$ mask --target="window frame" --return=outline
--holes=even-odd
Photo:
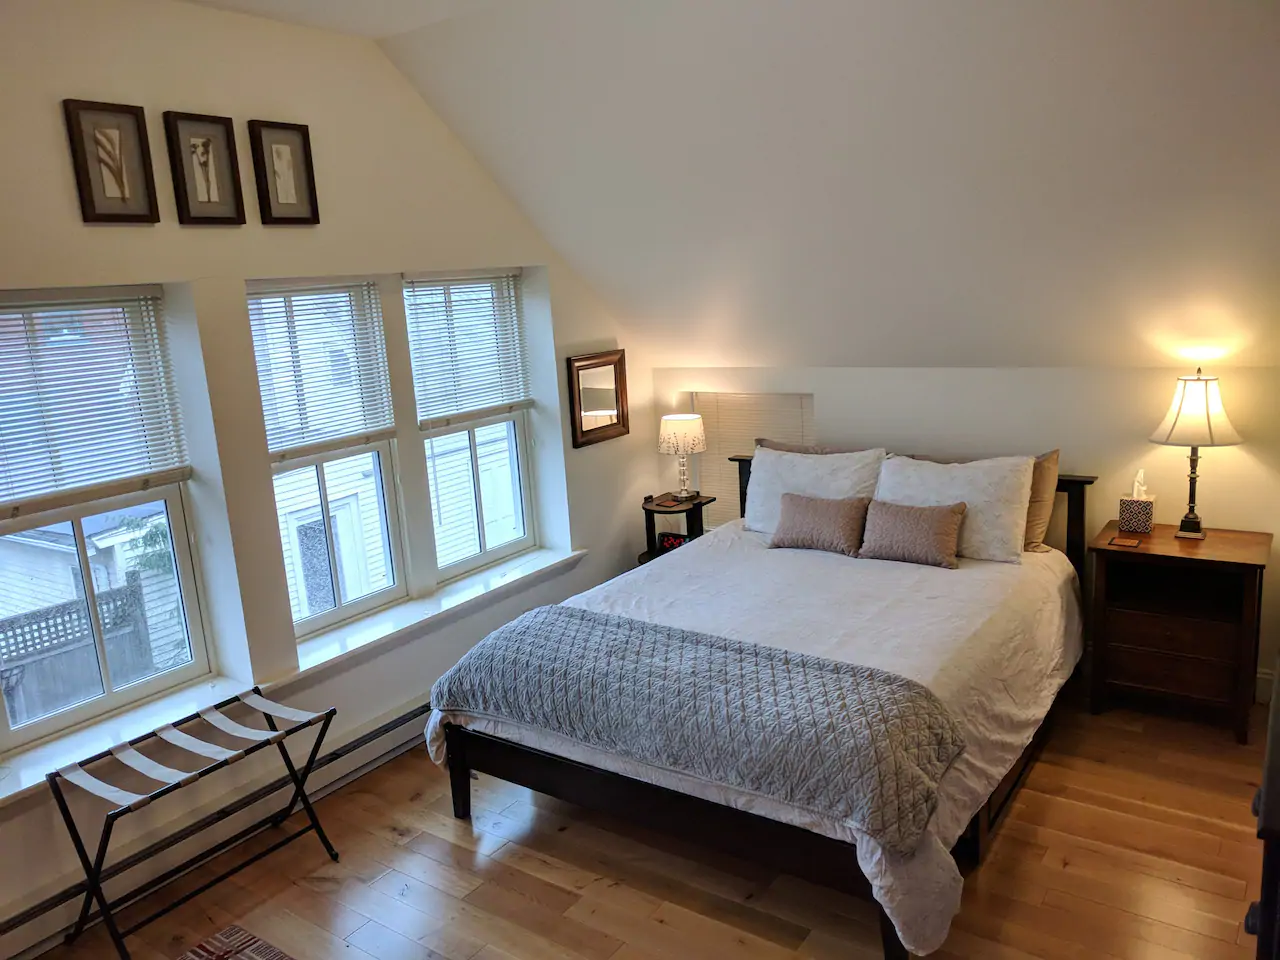
[[[408,580],[396,480],[400,468],[393,440],[379,440],[312,454],[294,459],[275,460],[272,465],[272,482],[280,474],[310,467],[316,468],[317,484],[321,499],[320,518],[324,522],[335,607],[294,621],[295,639],[300,642],[338,625],[363,616],[408,597]],[[345,603],[341,601],[341,576],[333,530],[329,515],[330,504],[324,478],[323,464],[372,452],[379,454],[380,493],[384,510],[383,519],[394,579],[390,586]],[[288,548],[282,540],[282,551]],[[299,589],[305,589],[299,581]]]
[[[429,439],[465,431],[469,433],[477,511],[477,524],[481,546],[479,554],[445,565],[436,560],[437,582],[442,585],[538,547],[538,541],[532,473],[530,469],[531,448],[527,409],[521,408],[506,412],[457,422],[430,430],[420,430],[420,441],[424,446]],[[474,431],[483,427],[508,422],[514,424],[517,467],[520,483],[525,532],[522,538],[494,548],[487,548],[484,541],[484,510],[478,472],[478,454]],[[428,457],[427,472],[428,510],[431,510],[431,477]],[[435,548],[433,515],[433,553]]]
[[[192,657],[191,662],[124,686],[118,690],[111,689],[110,676],[95,605],[96,591],[91,564],[84,571],[83,531],[77,523],[77,561],[82,567],[82,579],[94,629],[94,638],[104,690],[101,695],[17,727],[11,727],[6,707],[0,702],[0,755],[57,735],[111,713],[212,674],[212,666],[199,589],[198,568],[182,483],[175,483],[94,499],[83,499],[72,505],[0,522],[0,536],[58,523],[79,521],[86,517],[162,499],[165,504],[179,590]]]

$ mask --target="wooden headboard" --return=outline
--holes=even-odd
[[[1095,476],[1059,474],[1057,492],[1067,494],[1067,514],[1065,554],[1075,568],[1081,583],[1085,582],[1086,539],[1085,514],[1087,488],[1097,480]],[[753,459],[751,455],[736,455],[729,458],[738,465],[740,508],[740,515],[745,516],[747,495]]]

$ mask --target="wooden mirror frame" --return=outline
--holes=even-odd
[[[625,361],[625,350],[620,349],[592,354],[566,357],[569,386],[569,404],[573,447],[577,448],[630,434]],[[583,409],[579,374],[583,371],[606,366],[614,367],[618,422],[584,430],[582,426]]]

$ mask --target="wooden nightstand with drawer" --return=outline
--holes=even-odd
[[[1093,562],[1093,593],[1090,629],[1092,649],[1091,704],[1095,712],[1118,700],[1161,700],[1195,707],[1200,714],[1213,714],[1234,728],[1238,742],[1247,743],[1249,710],[1254,701],[1258,655],[1260,603],[1264,569],[1271,553],[1272,534],[1211,529],[1204,540],[1176,539],[1177,526],[1156,524],[1151,534],[1120,533],[1113,520],[1089,544]],[[1113,537],[1137,539],[1140,545],[1128,547],[1111,544]]]

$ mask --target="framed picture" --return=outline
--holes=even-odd
[[[168,111],[163,116],[179,222],[186,225],[240,225],[246,222],[232,118]]]
[[[157,223],[159,219],[155,182],[143,107],[68,99],[62,101],[83,221],[90,223]]]
[[[250,120],[248,125],[262,224],[318,224],[319,218],[315,181],[308,127],[304,125]]]

